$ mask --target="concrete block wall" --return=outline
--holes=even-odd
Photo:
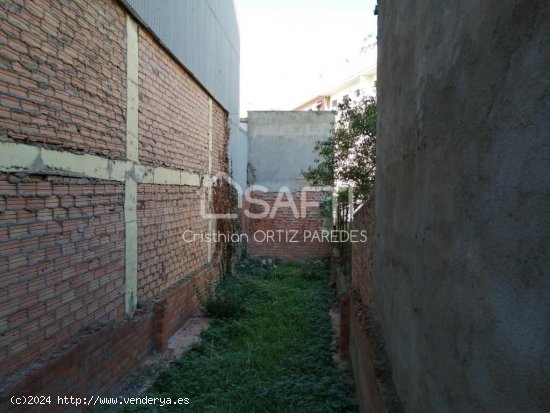
[[[210,192],[209,177],[224,169],[224,152],[227,146],[227,111],[135,20],[122,3],[112,0],[41,1],[10,1],[0,5],[0,303],[0,389],[3,394],[89,394],[90,389],[105,392],[154,348],[162,349],[171,333],[193,312],[209,284],[219,276],[220,268],[215,255],[216,245],[203,242],[184,243],[181,237],[186,228],[203,233],[214,224],[199,214],[199,197]],[[136,349],[127,353],[128,343]]]
[[[248,163],[253,170],[253,178],[250,183],[264,186],[270,191],[277,191],[284,186],[292,190],[301,189],[303,178],[301,171],[313,165],[316,158],[314,146],[317,141],[325,139],[330,135],[335,118],[335,113],[328,111],[248,111],[248,134],[249,138],[248,153]]]

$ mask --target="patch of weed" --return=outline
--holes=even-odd
[[[147,396],[156,397],[188,397],[191,403],[186,406],[124,406],[121,411],[204,412],[228,413],[241,412],[304,412],[313,413],[356,412],[358,407],[352,396],[351,383],[344,379],[332,362],[330,347],[332,335],[328,311],[332,298],[328,288],[328,272],[322,263],[296,262],[280,262],[266,270],[263,265],[239,268],[239,274],[225,279],[221,284],[220,290],[206,307],[213,318],[210,328],[202,335],[201,341],[160,376]],[[263,270],[258,274],[258,266]]]

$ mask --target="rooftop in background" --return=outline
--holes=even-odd
[[[345,65],[341,67],[340,76],[326,81],[323,86],[317,92],[301,101],[298,105],[294,106],[291,110],[336,110],[338,103],[341,103],[344,98],[348,97],[353,100],[366,96],[376,96],[377,62],[377,50],[376,43],[371,43],[364,47],[359,58],[349,62]]]

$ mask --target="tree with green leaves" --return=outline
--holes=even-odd
[[[334,129],[328,138],[317,142],[314,148],[317,154],[315,165],[309,167],[307,171],[302,171],[305,178],[314,186],[331,186],[335,183],[339,186],[353,186],[355,201],[360,202],[370,196],[374,186],[375,171],[376,117],[376,100],[371,97],[365,97],[355,102],[346,97],[338,106],[337,118]]]

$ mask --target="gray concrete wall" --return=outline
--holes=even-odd
[[[332,130],[335,117],[334,112],[324,111],[249,111],[248,116],[248,133],[249,137],[248,162],[254,169],[254,184],[263,185],[274,192],[284,185],[291,190],[300,189],[303,178],[301,171],[314,164],[316,156],[314,149],[315,142],[327,138]]]
[[[398,392],[407,412],[550,412],[550,213],[550,11],[548,1],[489,0],[482,2],[397,1],[380,0],[379,28],[378,95],[379,105],[376,198],[376,234],[374,260],[375,311],[381,322]]]

